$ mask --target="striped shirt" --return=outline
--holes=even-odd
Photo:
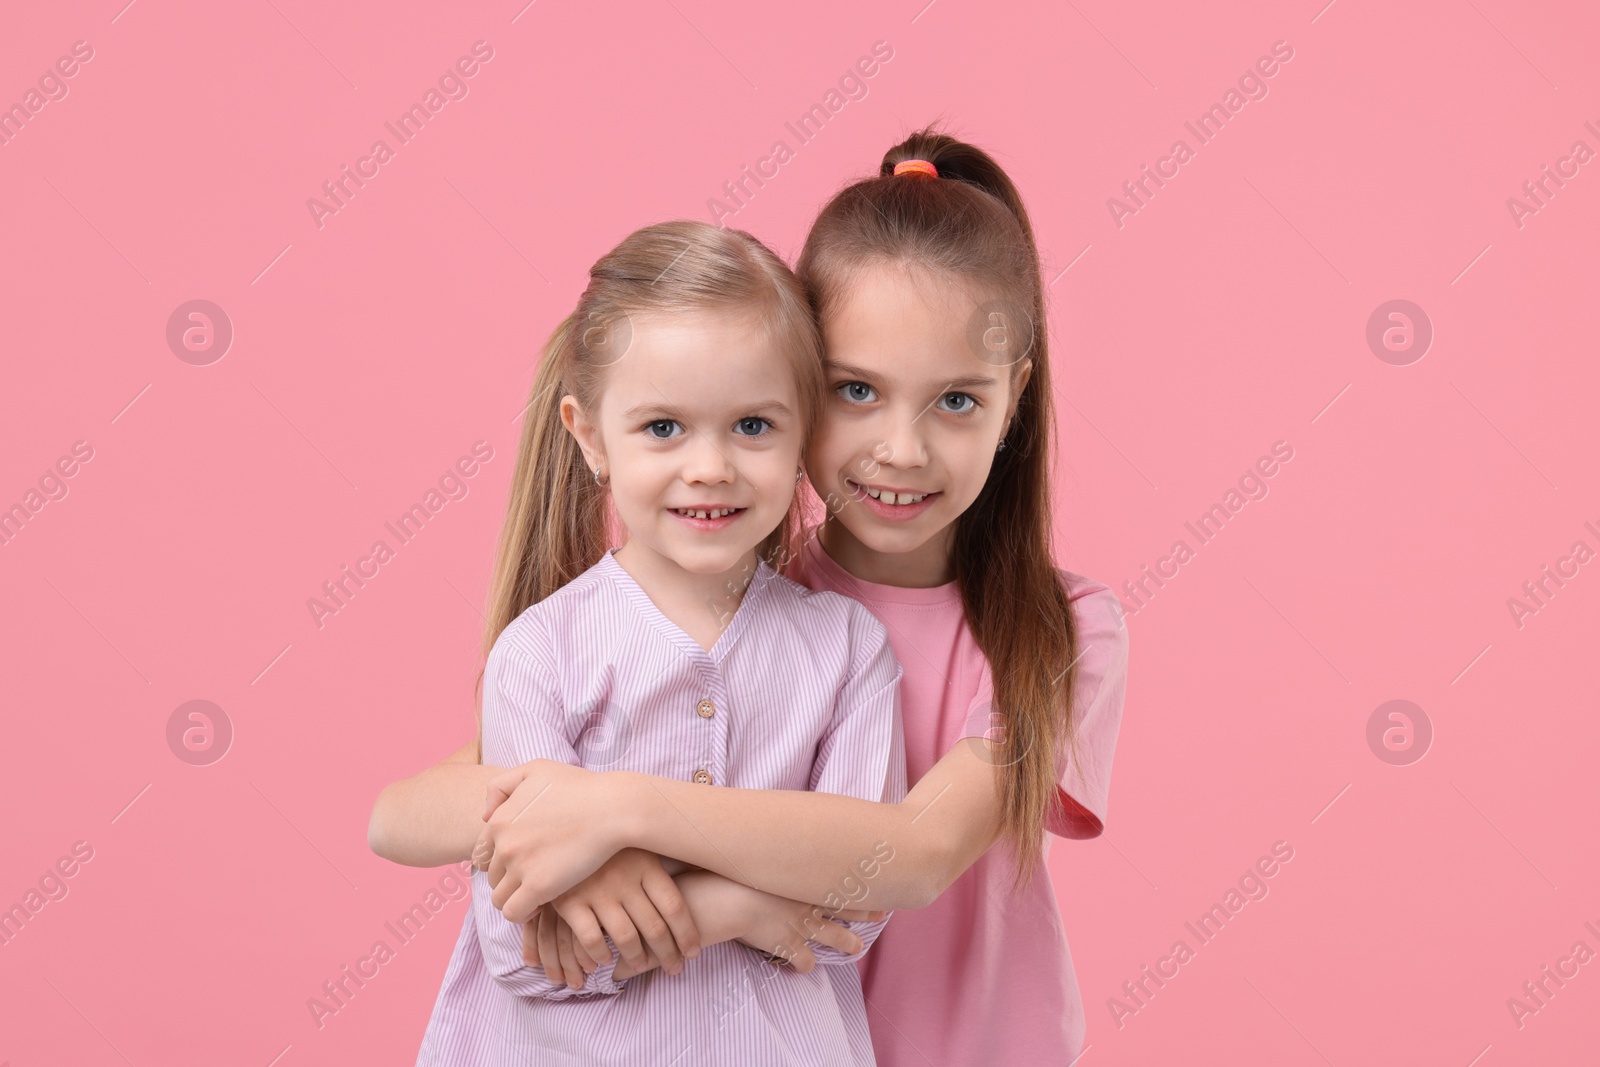
[[[483,686],[483,763],[507,767],[543,757],[599,770],[627,770],[720,786],[833,792],[875,801],[899,802],[907,791],[898,687],[901,672],[883,625],[863,606],[839,594],[808,590],[762,565],[709,653],[667,617],[609,552],[575,580],[522,613],[501,633],[487,658]],[[807,975],[770,964],[755,950],[735,940],[708,946],[675,977],[655,969],[614,983],[617,951],[575,991],[523,962],[521,931],[494,908],[486,874],[474,872],[470,906],[424,1037],[417,1067],[564,1065],[874,1065],[857,963],[887,921],[846,923],[866,946],[854,955],[812,945],[819,965]],[[859,900],[860,874],[841,870],[839,897]]]

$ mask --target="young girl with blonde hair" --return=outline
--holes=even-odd
[[[718,787],[832,791],[868,802],[897,802],[906,792],[897,699],[900,671],[881,623],[849,598],[803,588],[770,567],[792,537],[800,457],[821,398],[821,360],[816,330],[798,283],[782,262],[747,234],[681,221],[640,229],[596,263],[577,308],[553,335],[534,382],[491,588],[479,734],[484,761],[508,766],[545,758],[575,769],[624,770]],[[653,855],[619,859],[640,890],[599,907],[609,933],[593,942],[604,961],[569,976],[523,960],[523,931],[493,907],[485,874],[474,874],[471,905],[431,1017],[418,1063],[439,1065],[697,1063],[867,1065],[874,1062],[855,962],[881,931],[886,917],[783,900],[705,872],[681,871],[675,883]],[[661,908],[696,926],[691,960],[671,963],[672,974],[621,959],[615,944],[651,930]],[[731,576],[748,575],[730,616],[711,609]],[[619,549],[607,550],[607,504],[627,536]],[[789,677],[782,702],[764,699],[771,677]],[[806,949],[801,968],[774,966]]]

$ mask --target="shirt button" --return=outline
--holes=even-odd
[[[705,718],[711,718],[715,713],[715,707],[713,703],[710,699],[702,699],[697,706],[697,711],[700,717]]]
[[[693,775],[693,781],[699,784],[709,784],[711,781],[711,775],[705,770],[696,770]]]

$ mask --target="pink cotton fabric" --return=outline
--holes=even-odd
[[[1080,1054],[1086,1018],[1051,878],[1045,865],[1013,896],[1014,851],[1002,840],[970,867],[936,902],[926,908],[899,912],[860,964],[873,1044],[879,1067],[937,1067],[988,1064],[1067,1065]],[[902,588],[857,580],[831,559],[813,535],[802,553],[798,578],[813,588],[845,594],[864,604],[886,627],[903,671],[901,701],[909,783],[914,784],[960,740],[989,732],[992,685],[988,665],[966,625],[956,583],[929,588]],[[1061,570],[1077,623],[1080,642],[1075,697],[1081,765],[1060,759],[1058,781],[1064,813],[1047,821],[1046,850],[1052,835],[1082,839],[1100,834],[1104,823],[1112,762],[1125,695],[1128,637],[1114,595],[1104,584]]]

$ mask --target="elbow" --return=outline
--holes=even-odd
[[[367,842],[371,851],[378,856],[391,862],[404,863],[391,830],[389,820],[385,818],[389,789],[385,788],[374,802],[367,832]]]

